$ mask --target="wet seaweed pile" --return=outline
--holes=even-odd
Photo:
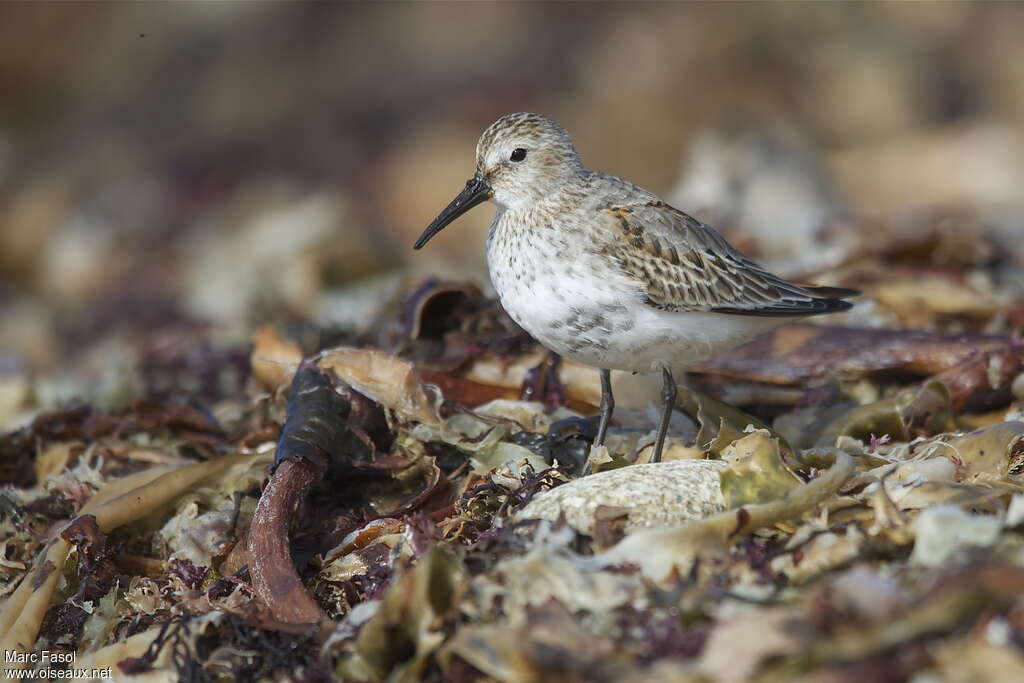
[[[109,667],[118,675],[181,680],[721,680],[903,680],[925,672],[950,680],[1010,680],[1024,665],[1024,498],[1019,471],[1024,465],[1022,301],[1010,277],[1020,255],[983,240],[985,258],[936,264],[950,234],[935,230],[912,244],[854,253],[825,277],[865,288],[867,296],[850,319],[786,327],[694,370],[680,393],[664,464],[649,464],[658,388],[648,377],[614,376],[620,410],[605,449],[592,449],[600,391],[596,371],[548,356],[474,286],[431,279],[412,284],[345,346],[310,349],[284,327],[259,330],[248,352],[199,344],[186,360],[156,356],[141,370],[151,397],[112,411],[82,403],[39,415],[29,426],[0,437],[2,525],[0,531],[1,639],[10,651],[74,650],[76,668]]]

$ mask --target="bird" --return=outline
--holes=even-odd
[[[770,273],[736,249],[714,229],[625,179],[586,168],[568,131],[541,113],[519,112],[501,116],[484,131],[476,146],[475,172],[458,195],[430,223],[412,246],[418,251],[447,226],[477,205],[491,200],[497,207],[484,246],[489,274],[500,304],[515,322],[550,351],[599,370],[601,388],[600,419],[594,445],[603,447],[614,409],[611,370],[662,375],[661,409],[651,461],[660,462],[678,389],[675,374],[792,319],[849,310],[858,290],[795,284]]]

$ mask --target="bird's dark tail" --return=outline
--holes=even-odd
[[[783,297],[773,303],[753,308],[718,307],[710,309],[714,312],[737,315],[771,317],[799,317],[819,315],[849,310],[854,304],[843,299],[860,295],[860,291],[847,288],[807,285],[789,285],[795,296]]]
[[[858,290],[849,288],[836,287],[812,285],[800,285],[801,288],[806,290],[812,294],[815,298],[822,298],[829,299],[833,298],[840,299],[844,299],[859,296],[862,292]]]

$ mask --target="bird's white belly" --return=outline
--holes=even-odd
[[[571,360],[601,368],[647,373],[665,366],[681,370],[745,342],[783,321],[777,318],[736,316],[711,313],[675,313],[658,310],[644,303],[637,285],[615,271],[597,272],[587,261],[561,261],[564,267],[559,270],[549,262],[524,264],[520,257],[520,269],[491,269],[492,281],[503,307],[516,322],[547,348]]]

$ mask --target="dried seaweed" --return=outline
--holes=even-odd
[[[781,387],[790,392],[769,407],[753,392],[753,416],[706,392],[682,388],[666,463],[646,464],[658,388],[642,377],[614,375],[621,406],[605,448],[592,452],[599,384],[593,370],[504,345],[470,350],[457,337],[496,328],[455,328],[468,305],[486,320],[491,314],[472,289],[453,286],[421,291],[419,318],[385,324],[403,342],[402,353],[351,347],[322,350],[313,361],[301,361],[301,348],[270,327],[258,332],[251,357],[258,383],[247,405],[232,397],[234,416],[203,411],[201,401],[137,401],[115,412],[83,407],[57,412],[6,438],[12,454],[27,448],[40,482],[5,491],[0,567],[7,590],[1,622],[3,646],[79,648],[77,665],[117,666],[124,676],[165,671],[186,680],[231,680],[248,677],[326,680],[783,680],[846,668],[869,677],[883,670],[908,676],[932,666],[977,671],[986,665],[969,633],[984,628],[1024,634],[1014,593],[1024,516],[1020,477],[1024,440],[1014,383],[1021,372],[1016,344],[966,351],[983,337],[932,335],[921,354],[904,353],[914,339],[895,334],[881,359],[852,352],[824,376],[801,370],[806,344],[768,361],[769,370],[799,360]],[[566,390],[567,403],[516,400],[532,367]],[[764,387],[784,376],[724,375],[712,387]],[[1013,662],[1015,645],[987,645],[986,657]],[[817,341],[839,345],[839,331]],[[818,343],[797,328],[801,344]],[[595,474],[580,477],[589,457]]]

